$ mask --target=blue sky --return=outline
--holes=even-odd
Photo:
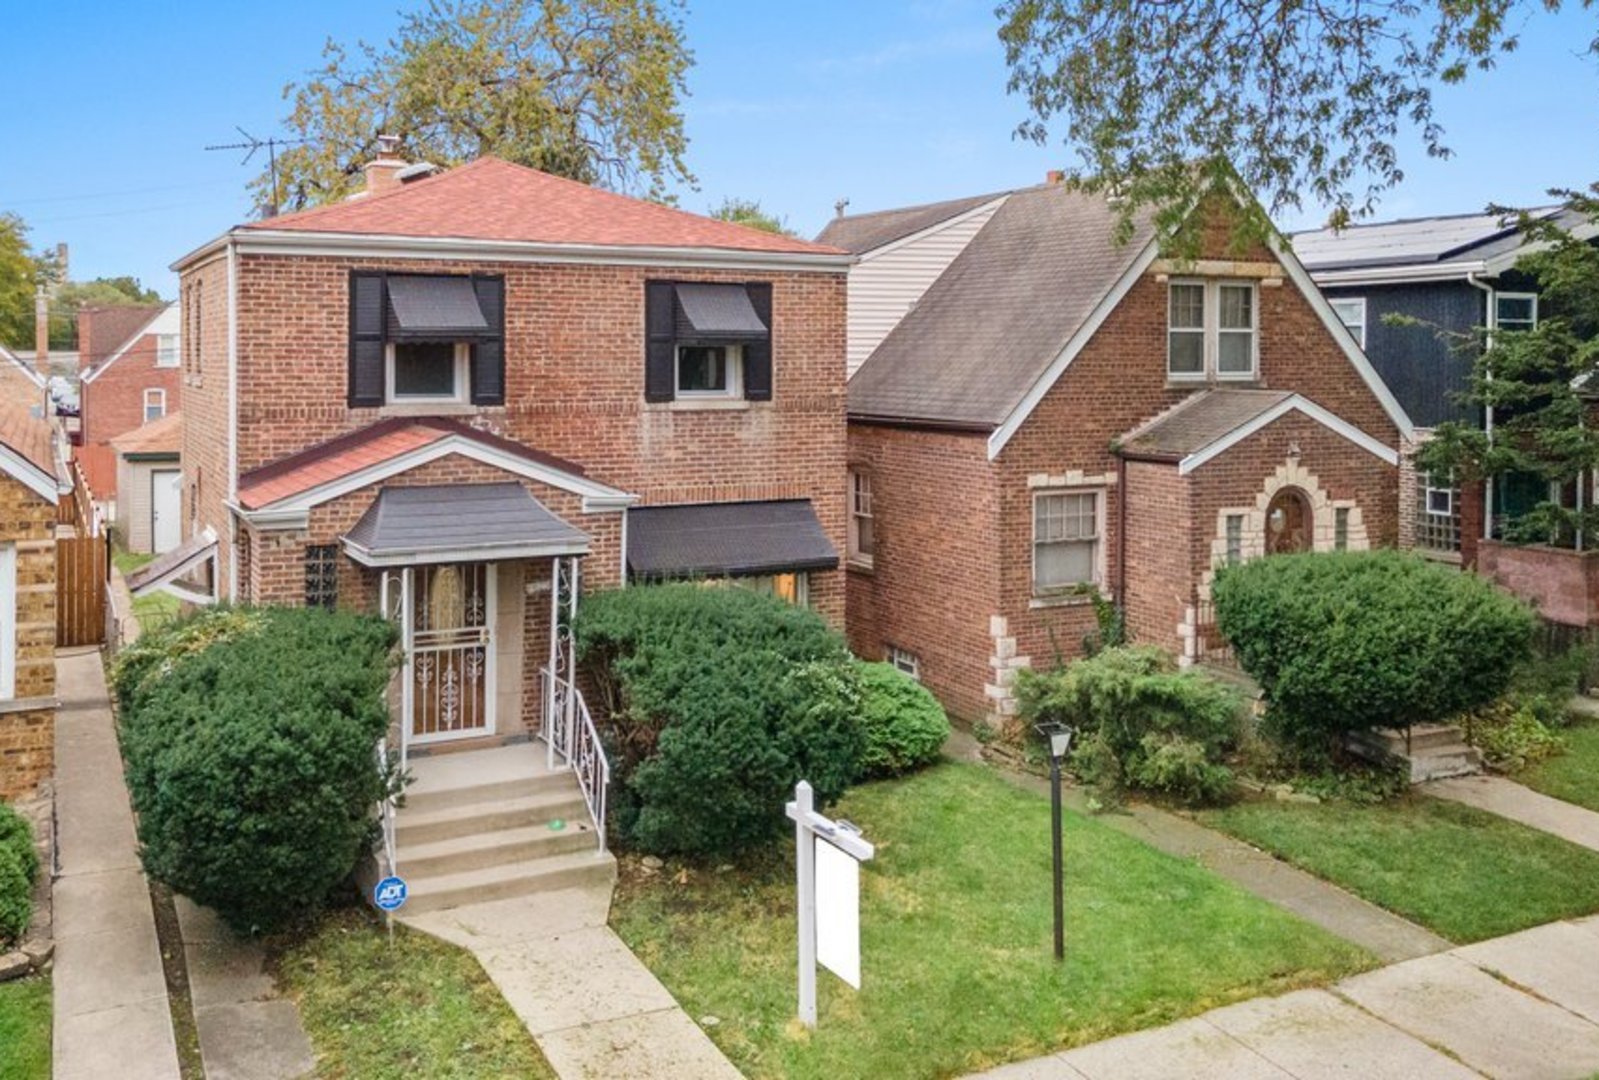
[[[70,244],[74,278],[131,273],[169,294],[176,288],[167,263],[245,217],[247,169],[233,152],[204,152],[203,145],[236,140],[235,124],[263,136],[279,131],[282,86],[316,64],[324,39],[383,39],[396,28],[398,4],[281,0],[265,5],[218,3],[105,4],[68,1],[14,6],[6,14],[7,78],[11,93],[6,159],[0,167],[0,209],[22,213],[37,245]],[[697,0],[687,15],[687,35],[696,56],[686,108],[690,164],[700,189],[680,192],[684,208],[703,211],[730,194],[757,199],[807,236],[822,227],[840,197],[856,212],[1037,183],[1047,169],[1073,161],[1065,146],[1040,147],[1011,138],[1023,104],[1005,94],[1006,71],[990,0],[805,0]],[[1545,188],[1593,180],[1599,121],[1599,71],[1577,52],[1593,33],[1590,16],[1529,16],[1522,48],[1492,73],[1440,94],[1438,116],[1457,155],[1449,161],[1427,160],[1411,140],[1405,159],[1407,179],[1380,208],[1383,217],[1479,209],[1489,201],[1534,202]]]

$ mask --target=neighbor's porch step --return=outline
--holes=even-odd
[[[593,852],[597,846],[597,834],[585,817],[582,821],[568,820],[562,830],[553,830],[546,824],[489,832],[478,835],[404,846],[398,852],[399,862],[409,877],[440,876],[583,851]]]
[[[413,811],[423,813],[561,792],[571,789],[575,782],[574,773],[563,771],[524,775],[444,787],[415,784],[405,789],[403,813]]]
[[[396,820],[396,841],[403,847],[477,835],[482,833],[544,825],[553,820],[587,821],[588,811],[580,790],[574,780],[560,789],[533,795],[430,810],[401,809]]]
[[[435,911],[467,904],[508,898],[590,884],[614,884],[616,877],[616,860],[611,854],[585,850],[504,865],[436,876],[408,877],[410,890],[406,906],[407,913]]]

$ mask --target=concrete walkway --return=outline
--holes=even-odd
[[[735,1080],[741,1075],[606,923],[612,890],[608,884],[551,892],[402,917],[403,923],[473,952],[562,1080],[623,1077],[687,1077]]]
[[[1068,784],[1063,793],[1067,807],[1175,857],[1194,860],[1251,893],[1368,950],[1384,962],[1392,963],[1445,951],[1452,946],[1446,939],[1245,843],[1201,825],[1191,819],[1143,804],[1132,804],[1120,812],[1092,814],[1085,792]],[[959,760],[983,760],[972,736],[957,730],[944,748],[945,755]],[[998,772],[1022,788],[1049,797],[1048,779],[1000,768]]]
[[[57,686],[62,705],[56,720],[56,803],[60,875],[54,887],[54,933],[57,941],[53,982],[54,1018],[54,1080],[75,1080],[115,1076],[125,1080],[166,1080],[179,1077],[177,1052],[149,890],[137,856],[134,827],[98,649],[63,650],[57,659]]]
[[[1599,944],[1599,918],[1553,924],[1352,977],[1326,990],[1302,991],[1221,1008],[1175,1024],[1004,1067],[982,1074],[989,1080],[1445,1080],[1582,1080],[1599,1073]]]
[[[1555,835],[1580,846],[1599,851],[1599,813],[1540,793],[1499,776],[1480,775],[1435,781],[1419,786],[1418,790],[1432,796],[1462,803]]]

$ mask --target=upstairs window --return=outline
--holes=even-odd
[[[1330,298],[1329,303],[1341,322],[1362,349],[1366,348],[1366,299],[1359,297]]]
[[[468,389],[470,345],[466,343],[434,342],[391,342],[386,347],[386,397],[388,401],[398,403],[466,403]]]
[[[1538,320],[1537,303],[1537,296],[1533,294],[1515,293],[1495,293],[1495,327],[1509,331],[1527,331],[1535,328]]]
[[[348,402],[353,408],[392,405],[500,405],[504,403],[504,278],[484,275],[462,276],[399,274],[359,271],[351,274],[349,378]]]
[[[150,388],[143,391],[143,422],[148,423],[163,418],[166,414],[166,390],[159,388]]]
[[[1174,381],[1200,381],[1208,378],[1248,380],[1257,376],[1258,326],[1256,286],[1250,282],[1188,280],[1170,282],[1168,296],[1168,377]]]
[[[1100,493],[1083,492],[1040,493],[1035,496],[1033,579],[1035,595],[1044,595],[1099,583],[1102,545],[1101,528]]]
[[[713,403],[716,399],[762,401],[772,398],[771,285],[762,283],[744,284],[652,281],[645,284],[645,401],[655,402]]]
[[[176,334],[162,334],[157,336],[156,366],[162,368],[176,368],[179,364],[179,347],[180,337]]]
[[[850,490],[850,511],[848,541],[848,559],[861,566],[871,567],[875,551],[875,539],[871,482],[870,475],[860,470],[850,470],[849,476]]]

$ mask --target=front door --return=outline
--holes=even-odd
[[[151,550],[158,555],[177,548],[181,541],[181,471],[174,470],[151,470]]]
[[[412,602],[411,740],[418,743],[489,734],[494,732],[494,595],[495,575],[492,563],[461,563],[415,568]]]

